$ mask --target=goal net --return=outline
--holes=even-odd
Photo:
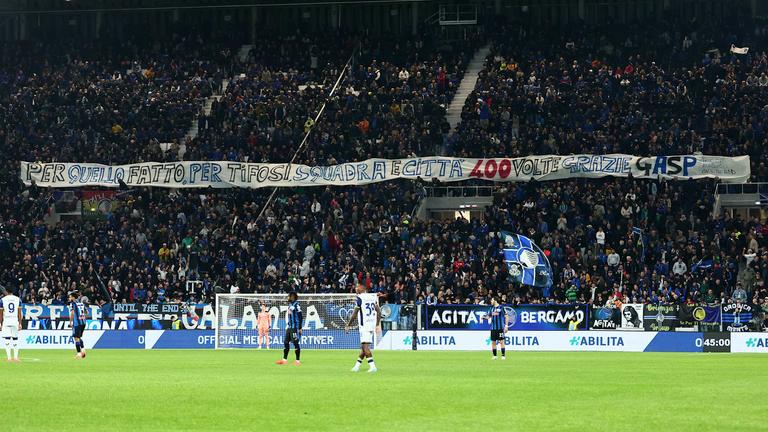
[[[271,319],[271,326],[269,330],[269,342],[271,348],[282,348],[285,335],[287,314],[289,302],[287,294],[217,294],[216,302],[215,348],[257,348],[259,344],[259,333],[257,321],[263,303]],[[351,326],[349,334],[345,334],[345,327],[354,310],[356,297],[354,294],[300,294],[298,299],[303,315],[303,328],[300,342],[302,349],[356,349],[360,346],[358,329],[356,325]]]

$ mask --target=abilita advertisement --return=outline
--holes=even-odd
[[[102,330],[86,330],[83,335],[83,339],[86,349],[190,349],[208,348],[212,349],[214,345],[214,330],[182,330],[178,331],[160,330],[126,330],[122,331]],[[74,351],[74,341],[71,331],[59,330],[21,330],[19,336],[20,349],[70,349]]]
[[[635,332],[613,331],[577,332],[561,331],[517,331],[505,333],[505,342],[507,351],[585,351],[628,352],[707,352],[712,344],[722,344],[725,348],[730,345],[726,333],[724,338],[715,338],[700,332]],[[479,351],[490,350],[490,333],[485,331],[421,331],[416,334],[417,350],[462,351]],[[413,333],[409,331],[391,331],[386,333],[377,347],[379,349],[412,350]]]
[[[768,353],[768,333],[763,332],[761,333],[756,333],[740,332],[731,334],[731,352]]]
[[[592,332],[572,331],[523,331],[507,332],[504,339],[508,351],[594,351],[639,352],[737,352],[768,353],[768,333],[650,332],[605,331]],[[88,330],[83,337],[87,349],[213,349],[215,340],[214,330],[136,330],[120,331]],[[469,351],[481,351],[490,350],[490,331],[479,331],[432,330],[416,332],[415,341],[418,350]],[[21,330],[19,340],[21,349],[58,349],[75,350],[71,331],[53,330]],[[356,335],[317,333],[307,331],[302,337],[307,337],[302,343],[302,348],[313,349],[348,349],[360,342]],[[414,335],[412,331],[393,330],[384,332],[382,337],[376,345],[376,350],[412,350]],[[233,341],[238,348],[254,348],[253,337],[232,335],[242,339]],[[282,346],[281,333],[273,331],[270,335],[272,345]]]

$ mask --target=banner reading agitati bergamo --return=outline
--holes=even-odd
[[[20,178],[28,186],[34,181],[38,186],[60,188],[86,186],[117,187],[121,179],[127,186],[145,186],[175,188],[196,188],[205,187],[222,188],[295,187],[337,185],[360,185],[398,179],[436,179],[442,182],[453,182],[474,179],[502,182],[528,181],[532,178],[541,181],[580,178],[620,177],[686,179],[718,178],[727,183],[745,183],[750,177],[750,156],[729,157],[698,155],[661,156],[642,157],[622,154],[600,155],[546,155],[512,158],[472,159],[445,157],[428,157],[401,159],[372,159],[329,166],[312,166],[284,163],[246,163],[222,161],[194,161],[159,163],[151,162],[112,166],[88,163],[45,163],[21,162]]]

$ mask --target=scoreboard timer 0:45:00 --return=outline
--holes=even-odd
[[[723,332],[705,332],[700,340],[700,342],[704,352],[730,352],[731,344],[730,334]]]

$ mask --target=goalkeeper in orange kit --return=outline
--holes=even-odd
[[[257,317],[258,339],[258,348],[261,349],[262,345],[262,338],[264,342],[267,349],[269,349],[270,341],[270,330],[272,325],[272,321],[271,316],[268,311],[265,303],[261,303],[261,310]]]

